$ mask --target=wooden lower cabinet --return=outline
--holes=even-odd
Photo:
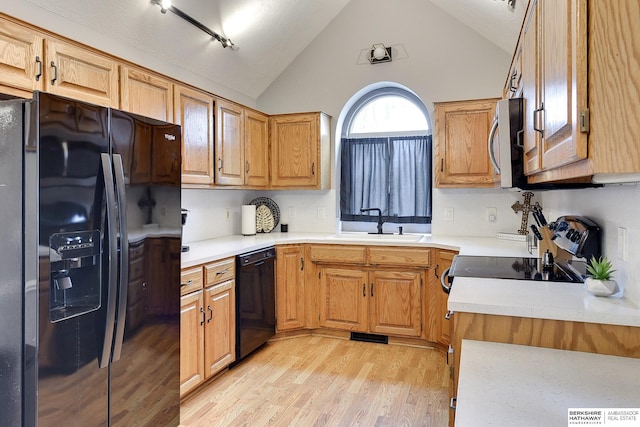
[[[422,271],[392,270],[368,270],[356,267],[324,266],[319,268],[320,284],[320,326],[330,328],[389,335],[419,337],[422,332],[422,291],[423,275]]]
[[[445,318],[448,311],[447,307],[448,295],[442,289],[440,281],[443,273],[450,267],[454,257],[458,252],[444,250],[434,251],[435,257],[433,267],[429,272],[428,287],[425,310],[427,314],[426,325],[426,340],[440,344],[444,347],[448,346],[450,341],[450,321]]]
[[[206,321],[204,325],[205,361],[205,377],[208,378],[226,367],[235,360],[235,281],[231,280],[208,288],[204,292],[204,306]]]
[[[306,326],[305,317],[305,249],[304,245],[287,245],[276,247],[276,313],[277,321],[276,326],[278,331],[284,331],[304,328]]]
[[[181,348],[180,393],[182,397],[235,361],[235,261],[233,257],[216,262],[183,269],[181,273]]]
[[[180,330],[180,394],[183,395],[198,386],[204,379],[204,332],[205,314],[203,306],[203,290],[200,290],[181,297]]]
[[[320,296],[319,300],[320,318],[320,327],[355,331],[368,332],[367,324],[369,300],[368,295],[368,273],[358,268],[338,267],[320,267]]]

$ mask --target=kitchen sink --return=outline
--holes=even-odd
[[[345,240],[351,240],[375,242],[418,242],[425,236],[418,234],[373,234],[357,232],[346,232],[344,233],[332,235],[327,237],[328,239]]]

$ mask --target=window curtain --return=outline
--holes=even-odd
[[[343,138],[341,142],[341,180],[340,197],[341,221],[377,221],[377,213],[373,212],[361,214],[360,208],[381,208],[384,221],[399,223],[431,223],[431,136],[413,137]]]

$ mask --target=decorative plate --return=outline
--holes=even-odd
[[[257,197],[248,203],[256,206],[256,232],[262,232],[267,233],[272,231],[278,225],[280,218],[280,211],[278,206],[272,199],[265,197]]]

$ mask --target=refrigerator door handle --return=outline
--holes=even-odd
[[[106,317],[103,344],[99,359],[99,367],[104,368],[108,366],[110,362],[113,343],[116,303],[117,295],[115,289],[117,282],[117,248],[116,217],[116,202],[111,157],[106,153],[101,153],[101,162],[104,180],[106,201],[107,235],[105,238],[108,242],[109,251],[108,256],[108,273],[106,312]]]
[[[122,159],[120,154],[113,154],[113,159],[117,198],[119,218],[120,249],[118,262],[120,271],[118,285],[118,310],[116,324],[116,331],[113,349],[112,361],[114,362],[120,359],[124,337],[127,303],[129,255],[129,251],[127,225],[126,204],[125,179]]]

